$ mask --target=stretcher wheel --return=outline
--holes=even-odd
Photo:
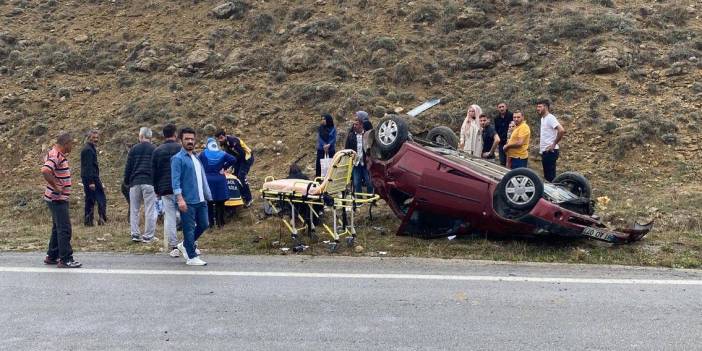
[[[338,247],[338,243],[336,242],[331,242],[329,245],[329,251],[330,253],[334,253],[337,252]]]
[[[355,241],[355,237],[351,236],[352,237],[347,237],[346,239],[346,243],[348,247],[352,247],[353,246]]]

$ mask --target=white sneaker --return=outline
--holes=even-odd
[[[187,265],[198,266],[203,266],[207,265],[207,262],[203,261],[199,256],[191,259],[188,259],[186,262]]]
[[[185,248],[184,247],[182,242],[181,242],[177,244],[177,247],[179,251],[180,251],[183,257],[187,260],[189,259],[189,257]]]
[[[171,252],[170,250],[169,256],[175,258],[180,257],[180,250],[178,248],[174,248]]]

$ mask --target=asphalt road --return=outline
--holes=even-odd
[[[702,350],[702,271],[573,265],[515,264],[453,260],[287,256],[273,257],[207,257],[209,267],[186,267],[180,259],[148,255],[79,254],[86,267],[76,270],[61,270],[41,264],[42,254],[0,253],[0,349],[5,350],[216,350],[578,350]]]

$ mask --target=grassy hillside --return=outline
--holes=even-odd
[[[634,255],[624,262],[692,266],[702,265],[702,222],[698,206],[702,201],[700,131],[698,124],[702,102],[702,46],[701,3],[694,1],[548,1],[544,0],[412,1],[324,0],[272,1],[55,1],[0,0],[0,134],[6,143],[1,174],[6,182],[0,212],[0,249],[29,249],[43,245],[45,233],[35,233],[45,211],[40,197],[41,181],[37,173],[40,157],[59,130],[70,130],[79,135],[93,126],[103,131],[100,160],[115,217],[125,212],[125,205],[117,192],[128,146],[135,142],[139,126],[150,126],[157,131],[167,122],[193,126],[203,133],[222,126],[244,138],[255,150],[257,160],[250,177],[256,189],[266,175],[282,176],[291,160],[307,152],[306,165],[312,169],[316,125],[321,112],[332,112],[344,131],[352,112],[363,108],[376,119],[399,108],[406,110],[431,97],[442,97],[443,103],[420,117],[458,130],[468,104],[476,103],[491,112],[500,100],[525,111],[533,131],[539,125],[532,102],[543,96],[554,100],[554,111],[567,130],[558,169],[581,171],[593,181],[595,196],[611,199],[601,203],[600,213],[613,224],[630,217],[655,217],[658,227],[644,242],[631,249]],[[267,231],[254,218],[245,227],[232,225],[233,236],[253,230]],[[85,232],[85,246],[105,249],[90,232]],[[127,236],[125,227],[113,230],[115,239]],[[388,215],[382,224],[392,229],[398,224]],[[74,216],[79,217],[81,202],[74,201]],[[70,157],[78,174],[78,152]],[[540,171],[536,153],[531,166]],[[601,256],[616,256],[615,251],[605,251]],[[538,254],[518,259],[543,259]]]

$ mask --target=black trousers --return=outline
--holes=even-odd
[[[544,151],[542,154],[542,163],[544,174],[544,179],[551,183],[556,176],[556,163],[559,156],[559,150],[555,149],[550,151]]]
[[[84,221],[86,225],[93,225],[95,203],[97,203],[99,218],[107,222],[106,213],[106,198],[102,184],[100,180],[95,181],[95,190],[91,190],[89,187],[89,180],[83,179],[82,181],[84,186],[85,198]]]
[[[208,207],[208,215],[210,227],[214,227],[215,224],[220,227],[224,227],[224,220],[225,204],[224,206],[225,201],[210,201],[207,203]]]
[[[53,259],[59,258],[65,262],[71,261],[73,258],[73,251],[71,245],[72,230],[69,212],[69,205],[68,201],[53,201],[47,203],[52,216],[52,231],[47,252],[47,256]]]
[[[502,166],[506,166],[507,158],[505,151],[504,152],[503,148],[506,144],[506,142],[503,143],[502,140],[498,145],[499,161]]]

